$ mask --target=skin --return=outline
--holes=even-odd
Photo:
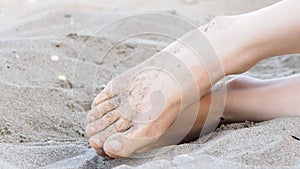
[[[219,91],[209,90],[213,85],[226,75],[236,74],[245,72],[261,60],[274,56],[287,54],[300,53],[300,19],[300,1],[294,0],[286,0],[260,10],[236,16],[224,16],[216,18],[206,25],[199,28],[218,54],[223,70],[220,72],[220,65],[214,62],[207,64],[200,62],[198,57],[185,46],[181,44],[180,40],[197,43],[196,34],[192,31],[143,63],[122,74],[111,81],[107,86],[95,99],[91,109],[86,118],[87,124],[86,132],[89,137],[90,145],[101,155],[107,155],[112,158],[121,157],[127,157],[138,151],[143,151],[169,144],[174,144],[161,138],[173,124],[184,126],[188,124],[188,113],[195,107],[197,111],[191,111],[195,113],[196,120],[184,141],[188,141],[198,136],[206,119],[211,102],[211,93]],[[226,84],[227,89],[225,108],[223,114],[224,122],[234,122],[248,120],[261,121],[283,116],[300,116],[296,101],[300,96],[292,92],[298,90],[297,83],[299,76],[294,76],[286,78],[266,81],[244,77],[240,77],[232,80]],[[152,70],[151,66],[173,71],[176,81],[160,71]],[[194,81],[186,81],[187,74],[179,67],[184,67],[195,76]],[[179,115],[184,116],[179,124],[174,123]],[[146,120],[143,112],[149,112]],[[179,134],[180,130],[175,130],[174,135]],[[176,82],[183,84],[179,89]],[[206,72],[207,67],[214,71]],[[261,93],[261,97],[257,98],[257,93]],[[197,98],[194,93],[199,93]],[[196,105],[201,101],[201,106]],[[139,72],[136,76],[132,75]]]
[[[299,103],[300,93],[294,92],[299,90],[300,76],[299,74],[292,76],[268,80],[263,80],[242,75],[237,76],[226,83],[227,92],[226,95],[226,100],[223,115],[223,120],[219,122],[224,124],[234,122],[253,121],[264,121],[285,116],[295,117],[300,115]],[[204,121],[208,114],[209,109],[211,105],[211,93],[214,92],[218,93],[218,90],[212,90],[200,100],[202,103],[199,109],[199,115],[192,129],[183,141],[183,142],[191,140],[199,137]]]

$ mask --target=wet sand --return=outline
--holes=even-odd
[[[300,118],[282,118],[260,123],[247,122],[220,126],[216,131],[190,143],[157,149],[134,158],[108,160],[97,156],[89,146],[84,131],[85,125],[84,120],[93,98],[100,91],[111,78],[148,58],[172,42],[174,37],[155,34],[145,34],[128,38],[120,43],[114,44],[127,34],[151,27],[156,30],[178,36],[218,15],[225,14],[236,14],[259,8],[276,1],[275,0],[251,1],[217,0],[209,1],[183,2],[178,0],[173,3],[163,1],[163,5],[156,2],[139,1],[134,7],[128,2],[106,1],[99,2],[91,1],[67,1],[54,3],[50,1],[0,1],[0,8],[0,110],[0,168],[110,168],[114,167],[125,168],[135,167],[142,168],[164,168],[168,167],[189,168],[234,168],[300,168],[300,141],[295,138],[300,136]],[[299,73],[300,57],[290,55],[276,57],[263,61],[245,74],[264,79],[281,77]],[[131,22],[127,20],[111,23],[115,19],[123,18],[138,11],[156,11],[168,14],[166,18],[152,18],[139,17]],[[174,25],[180,24],[177,28],[171,28],[167,23],[169,17],[184,17],[185,21],[175,20]],[[183,25],[188,21],[190,25]],[[135,23],[142,23],[138,27]],[[109,53],[107,52],[112,47]]]

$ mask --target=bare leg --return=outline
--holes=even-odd
[[[145,74],[137,79],[131,79],[131,74],[139,68],[133,68],[131,72],[126,72],[119,77],[115,78],[108,86],[94,101],[93,108],[87,117],[87,121],[88,125],[86,130],[92,147],[98,150],[104,150],[110,157],[125,157],[129,156],[134,152],[153,143],[159,139],[172,124],[176,118],[179,112],[181,99],[180,96],[183,93],[187,95],[191,94],[189,82],[186,82],[186,88],[180,93],[171,79],[161,73],[149,72]],[[214,47],[219,56],[226,75],[244,72],[261,60],[268,57],[284,54],[300,52],[300,22],[297,21],[300,17],[300,1],[294,0],[286,0],[272,6],[250,13],[242,15],[229,17],[218,17],[207,25],[200,28]],[[136,97],[133,101],[137,108],[143,110],[147,109],[147,101],[140,97],[152,95],[153,91],[149,89],[149,83],[157,88],[166,95],[167,104],[165,108],[162,112],[158,112],[159,118],[152,122],[147,124],[138,124],[123,117],[124,113],[134,116],[136,112],[131,112],[128,108],[125,95],[130,93]],[[203,94],[207,92],[213,84],[223,77],[222,73],[216,72],[210,80],[204,67],[208,65],[198,64],[196,56],[187,49],[183,47],[176,41],[163,51],[171,52],[177,50],[175,57],[169,59],[168,61],[178,60],[188,66],[192,71],[198,77],[197,82],[200,93]],[[163,62],[166,62],[164,53],[159,53],[152,57],[152,64],[157,65]],[[131,91],[127,91],[121,86],[132,80],[137,86]],[[190,98],[189,102],[191,105],[200,99]],[[176,65],[169,65],[173,70],[177,70]],[[112,85],[118,90],[111,91]],[[139,65],[143,68],[147,68],[147,65]],[[188,103],[182,107],[188,109]],[[190,41],[196,40],[191,36]],[[122,104],[123,109],[119,109]]]
[[[277,79],[267,80],[261,80],[244,76],[239,77],[232,81],[228,85],[228,92],[224,115],[225,120],[229,122],[246,121],[244,120],[257,121],[263,121],[285,116],[300,116],[300,104],[299,106],[300,92],[296,92],[300,90],[300,75],[291,76]]]
[[[225,123],[249,121],[256,121],[258,122],[281,117],[289,117],[300,116],[300,104],[299,106],[300,93],[296,92],[300,90],[300,75],[295,75],[287,77],[269,80],[262,80],[242,75],[240,75],[226,83],[227,92],[226,95],[226,102],[223,114],[223,119],[220,123]],[[201,106],[199,110],[198,117],[193,128],[187,136],[184,141],[188,141],[197,138],[202,130],[203,124],[205,122],[209,109],[211,105],[211,92],[218,92],[217,90],[215,91],[211,91],[201,99]]]

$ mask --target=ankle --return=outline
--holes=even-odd
[[[229,75],[233,74],[242,73],[246,71],[256,64],[261,59],[257,55],[255,50],[252,44],[254,44],[252,38],[246,35],[245,34],[244,30],[241,30],[241,25],[244,19],[240,16],[218,16],[211,21],[207,24],[199,28],[208,39],[211,43],[215,50],[218,55],[223,67],[225,75]]]

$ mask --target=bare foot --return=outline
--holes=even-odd
[[[224,41],[218,39],[218,37],[225,38],[227,33],[225,27],[232,19],[224,17],[214,20],[208,25],[201,28],[202,31],[196,30],[192,31],[173,43],[165,49],[139,65],[122,74],[111,81],[103,91],[96,97],[92,106],[92,110],[88,114],[86,119],[87,125],[86,132],[90,138],[90,143],[92,147],[98,151],[100,155],[106,154],[111,157],[127,157],[140,150],[145,150],[145,148],[158,141],[175,122],[179,116],[183,117],[179,125],[188,126],[184,132],[177,132],[183,134],[179,136],[175,134],[177,140],[164,140],[163,142],[167,144],[175,144],[180,142],[186,135],[193,126],[197,116],[199,106],[190,107],[193,103],[198,102],[203,95],[219,80],[227,74],[234,72],[236,69],[228,69],[230,59],[239,52],[222,47]],[[187,123],[187,116],[194,117],[194,121]],[[237,45],[232,45],[235,50]],[[224,71],[222,65],[226,66]],[[218,51],[223,51],[221,55]],[[215,53],[219,53],[219,58]],[[210,44],[214,45],[214,49]]]

